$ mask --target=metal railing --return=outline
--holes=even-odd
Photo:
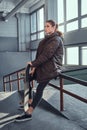
[[[71,70],[63,72],[58,75],[59,79],[59,86],[57,86],[51,83],[49,83],[50,86],[60,91],[60,111],[63,111],[64,107],[64,93],[69,95],[70,96],[71,96],[85,103],[87,103],[87,99],[84,98],[78,95],[71,92],[69,92],[69,91],[64,89],[64,79],[71,81],[74,81],[72,82],[77,83],[83,85],[82,87],[85,86],[87,86],[87,81],[83,80],[70,76],[66,75],[65,72],[68,72],[75,71],[77,70],[72,70],[70,71]],[[18,92],[20,89],[20,80],[23,80],[25,78],[23,77],[20,78],[20,73],[26,69],[24,68],[23,68],[19,70],[4,76],[3,79],[3,87],[5,92],[6,90],[6,84],[9,83],[10,89],[11,92],[12,90],[12,82],[17,82],[18,88]],[[16,74],[16,79],[11,80],[13,79],[11,78],[13,74]],[[87,68],[84,68],[80,69],[76,69],[79,70],[87,69]],[[8,76],[8,81],[6,81],[6,79]]]
[[[12,73],[8,74],[4,76],[3,77],[3,88],[5,92],[6,90],[6,84],[9,84],[10,91],[12,91],[12,84],[13,82],[17,82],[18,92],[20,89],[20,80],[24,80],[24,78],[25,77],[21,76],[21,73],[26,69],[24,68],[21,69],[16,71]],[[15,79],[12,79],[14,75],[15,75]]]
[[[76,72],[83,70],[87,70],[87,67],[82,67],[82,68],[67,70],[66,70],[59,74],[59,86],[57,86],[51,83],[49,83],[50,86],[60,91],[60,111],[63,111],[64,109],[64,93],[77,99],[85,103],[87,103],[87,99],[84,98],[78,95],[71,92],[69,92],[69,91],[64,89],[64,79],[71,81],[74,81],[72,82],[77,83],[82,85],[84,85],[80,87],[87,86],[87,81],[83,80],[70,76],[69,76],[66,74],[63,73],[78,71]]]

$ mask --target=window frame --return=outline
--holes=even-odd
[[[75,64],[68,64],[67,61],[67,48],[78,47],[78,65],[74,65],[77,66],[82,66],[80,65],[85,66],[87,66],[87,65],[83,65],[82,61],[83,63],[82,50],[83,47],[87,47],[87,41],[86,43],[82,43],[72,44],[65,45],[64,48],[65,52],[64,50],[65,54],[64,52],[64,65],[66,65],[71,66]]]
[[[44,5],[42,6],[31,13],[30,14],[30,41],[35,41],[41,39],[37,37],[39,36],[38,35],[42,32],[44,33],[44,26],[43,24],[43,29],[42,30],[38,30],[38,18],[37,14],[39,10],[43,8],[43,21],[45,21],[45,6]],[[35,12],[36,14],[36,32],[33,32],[32,34],[31,29],[31,17]],[[36,34],[36,39],[32,40],[31,37],[34,35]]]
[[[67,31],[67,26],[68,24],[76,21],[78,21],[78,29],[76,29],[76,30],[83,29],[83,28],[87,28],[87,27],[82,27],[81,23],[82,23],[82,19],[87,18],[87,14],[84,14],[82,16],[81,11],[82,9],[81,9],[81,2],[82,2],[82,0],[79,0],[77,1],[78,3],[77,5],[78,7],[77,7],[78,9],[77,10],[78,12],[77,12],[78,16],[72,19],[68,20],[66,19],[67,16],[66,16],[66,10],[67,10],[67,7],[66,7],[66,0],[63,0],[63,7],[65,8],[63,10],[64,12],[63,12],[64,13],[63,16],[64,16],[64,22],[60,23],[58,22],[59,23],[59,26],[61,28],[61,26],[64,26],[64,32],[63,33],[72,32],[75,31],[75,30],[70,30],[70,31]],[[58,14],[60,14],[61,15],[61,12],[60,13],[58,12]],[[57,3],[58,3],[58,0],[57,0]],[[60,16],[57,16],[60,17]],[[57,5],[58,6],[58,4]],[[58,11],[58,10],[57,10]],[[61,31],[61,30],[60,31]]]

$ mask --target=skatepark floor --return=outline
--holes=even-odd
[[[23,94],[23,90],[22,89],[19,93],[17,90],[15,90],[11,92],[7,91],[8,92],[0,92],[0,130],[87,130],[87,104],[80,101],[69,96],[65,94],[64,95],[64,111],[62,112],[60,112],[60,107],[59,100],[60,102],[59,96],[60,98],[59,91],[54,89],[48,86],[47,86],[45,90],[44,91],[43,97],[40,103],[35,109],[32,116],[32,120],[28,121],[20,122],[18,123],[13,120],[19,115],[23,113],[23,111],[18,110],[19,106],[19,103]],[[70,91],[72,91],[80,95],[81,95],[87,99],[87,89],[85,86],[84,88],[80,86],[77,84],[72,84],[70,85],[65,85],[64,87]]]

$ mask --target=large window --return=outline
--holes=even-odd
[[[32,14],[31,17],[31,32],[32,36],[31,34],[31,40],[36,40],[36,32],[35,34],[36,30],[36,12]]]
[[[63,0],[58,0],[58,23],[60,23],[64,22],[64,11]],[[60,13],[61,11],[61,15]]]
[[[81,24],[81,28],[83,28],[87,27],[87,10],[86,6],[87,4],[87,0],[81,0],[81,17],[82,15]],[[84,16],[84,17],[83,18],[83,16]]]
[[[84,17],[81,21],[81,28],[83,28],[87,27],[87,16],[85,19]]]
[[[82,65],[87,65],[87,46],[83,47],[82,48]]]
[[[67,53],[67,64],[70,65],[78,65],[79,63],[78,58],[79,60],[79,54],[78,56],[79,52],[77,51],[79,51],[78,47],[70,47],[66,49]]]
[[[37,24],[38,30],[43,30],[44,28],[43,23],[44,25],[44,8],[42,8],[38,10],[37,13],[37,20],[38,20]]]
[[[31,17],[31,33],[32,33],[36,32],[36,12],[32,14]]]
[[[81,0],[81,15],[83,15],[87,14],[87,9],[86,4],[87,6],[87,0]]]
[[[87,0],[57,0],[58,6],[58,11],[57,9],[58,13],[58,22],[60,30],[65,33],[66,32],[72,31],[83,28],[87,28],[87,10],[86,6],[87,4]]]
[[[57,8],[58,6],[57,10],[58,18],[59,30],[63,32],[63,33],[67,33],[65,36],[66,36],[66,43],[68,39],[69,41],[67,42],[69,42],[73,39],[75,35],[74,36],[74,32],[70,34],[68,33],[66,32],[76,31],[75,30],[79,32],[80,29],[80,32],[82,28],[87,29],[87,10],[86,6],[87,4],[87,0],[57,0]],[[87,65],[87,59],[86,61],[87,57],[86,59],[87,53],[87,47],[86,45],[86,47],[81,47],[81,42],[80,44],[78,43],[74,46],[71,42],[70,46],[66,47],[65,52],[65,61],[64,63],[68,65]],[[84,43],[82,43],[83,45],[84,46]],[[70,38],[71,36],[71,40]],[[72,48],[71,46],[72,44]],[[76,38],[75,39],[76,41]],[[87,42],[86,44],[87,45]]]
[[[31,22],[31,41],[32,41],[43,38],[44,36],[44,7],[41,8],[37,10],[33,13],[30,15],[31,19],[30,24]]]
[[[78,0],[66,0],[66,19],[67,21],[75,18],[78,17]]]
[[[78,21],[76,21],[68,23],[66,27],[67,27],[67,32],[70,31],[77,30],[78,28]]]
[[[64,34],[64,0],[60,0],[56,1],[59,3],[57,4],[58,6],[57,10],[58,8],[58,18],[59,30],[63,32]],[[62,24],[63,24],[63,25],[62,26]]]

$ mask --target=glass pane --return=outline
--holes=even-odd
[[[78,65],[78,57],[79,59],[78,53],[79,55],[78,51],[78,47],[71,47],[73,48],[69,48],[65,49],[67,50],[67,64],[76,65]]]
[[[87,18],[83,18],[81,21],[81,26],[82,28],[87,27]]]
[[[60,23],[64,22],[64,5],[63,7],[64,1],[62,0],[58,0],[58,23]]]
[[[44,8],[40,8],[42,9],[38,10],[37,14],[37,18],[38,30],[39,31],[44,29]]]
[[[44,32],[40,32],[39,34],[38,32],[38,39],[44,38]]]
[[[66,20],[70,20],[75,18],[78,17],[78,0],[66,0]]]
[[[82,65],[87,65],[87,45],[86,47],[82,47]]]
[[[36,40],[36,34],[32,34],[34,35],[31,35],[31,40],[33,40],[31,41]]]
[[[32,61],[35,59],[36,55],[36,51],[31,51]]]
[[[31,16],[31,33],[37,32],[36,31],[36,13],[33,13]]]
[[[60,32],[64,33],[64,25],[62,25],[58,27],[59,31],[62,31]]]
[[[69,23],[68,23],[66,27],[67,32],[70,31],[77,30],[78,28],[78,21],[73,22]]]
[[[87,14],[87,0],[81,0],[81,15],[83,15]]]

